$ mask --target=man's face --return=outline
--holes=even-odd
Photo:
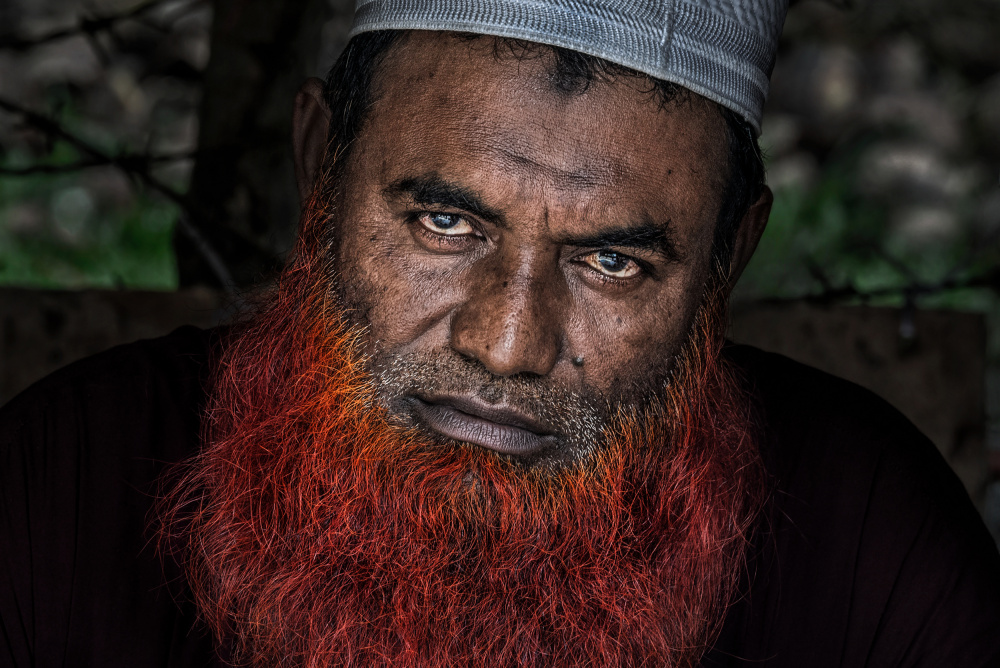
[[[495,58],[490,44],[418,32],[390,54],[381,71],[382,90],[342,170],[332,215],[326,201],[312,202],[296,254],[268,302],[221,346],[203,451],[171,496],[164,532],[175,526],[189,548],[188,577],[200,611],[219,640],[249,664],[266,665],[693,665],[712,639],[737,582],[750,529],[766,490],[742,388],[718,353],[717,295],[705,295],[724,168],[724,127],[712,107],[695,97],[662,110],[640,81],[596,82],[582,93],[560,92],[549,77],[549,59]],[[355,325],[370,327],[359,340]]]
[[[383,375],[391,411],[437,435],[528,459],[564,461],[587,447],[607,410],[621,401],[635,403],[662,386],[702,301],[710,275],[712,242],[726,175],[725,127],[716,110],[695,94],[661,108],[643,80],[622,78],[612,83],[597,81],[582,92],[565,93],[552,84],[550,56],[524,59],[495,55],[491,43],[471,43],[438,33],[415,33],[394,49],[379,71],[376,100],[344,170],[336,216],[336,273],[354,319],[369,326],[369,345]]]

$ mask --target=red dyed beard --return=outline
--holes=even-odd
[[[751,435],[749,403],[720,354],[722,299],[703,307],[661,397],[637,411],[624,404],[606,427],[603,441],[575,464],[555,470],[529,467],[473,445],[448,445],[394,424],[379,402],[377,387],[359,350],[359,335],[329,308],[330,282],[325,272],[322,215],[302,231],[298,252],[266,308],[226,344],[219,358],[205,422],[204,449],[163,503],[163,536],[180,550],[199,613],[234,660],[261,666],[693,666],[713,641],[735,590],[750,532],[765,495],[763,470]]]

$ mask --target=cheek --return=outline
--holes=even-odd
[[[419,341],[423,344],[430,338],[446,340],[449,315],[463,298],[462,282],[455,279],[453,271],[439,263],[423,262],[413,253],[410,233],[402,223],[366,220],[359,216],[352,219],[349,212],[359,208],[347,207],[337,252],[336,269],[339,273],[345,303],[355,314],[354,319],[369,327],[370,343],[379,348],[405,350],[410,344]]]
[[[658,290],[642,293],[609,303],[579,302],[566,332],[571,355],[583,355],[585,361],[582,370],[584,383],[607,397],[633,393],[636,387],[655,387],[661,382],[673,358],[685,343],[704,293],[703,271],[684,271],[666,279]]]

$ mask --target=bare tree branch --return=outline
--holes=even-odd
[[[14,168],[0,167],[0,176],[10,176],[15,177],[36,175],[37,174],[57,174],[70,173],[93,167],[110,164],[97,161],[88,160],[60,165],[33,165],[22,168]]]
[[[859,290],[852,285],[837,287],[829,286],[816,293],[793,297],[770,297],[757,300],[762,303],[779,304],[797,302],[803,302],[820,305],[828,305],[850,300],[858,300],[868,302],[879,298],[903,296],[907,303],[912,303],[921,297],[968,289],[987,289],[1000,294],[1000,268],[994,268],[987,271],[962,278],[950,278],[934,283],[913,282],[907,285],[882,288],[871,290]]]
[[[178,217],[177,222],[182,232],[191,239],[224,287],[232,287],[232,277],[223,260],[194,221],[199,219],[196,206],[183,194],[152,176],[148,159],[141,156],[113,156],[68,131],[53,119],[25,108],[10,100],[0,98],[0,109],[19,115],[29,124],[50,137],[61,139],[88,157],[82,164],[87,166],[102,165],[113,165],[179,206],[185,214]],[[46,166],[38,166],[44,172]]]
[[[19,168],[0,167],[0,176],[29,176],[39,174],[53,174],[70,173],[90,168],[111,165],[118,166],[127,165],[130,173],[136,170],[150,169],[152,165],[188,160],[196,158],[197,152],[188,152],[174,155],[143,155],[123,156],[117,159],[117,163],[110,160],[87,159],[65,164],[56,165],[46,164],[37,164]]]
[[[75,25],[39,36],[30,38],[10,38],[0,40],[0,48],[22,51],[30,49],[43,44],[83,34],[92,38],[98,33],[112,29],[119,22],[131,19],[140,19],[146,14],[155,8],[164,4],[166,0],[149,0],[129,10],[116,14],[99,17],[79,17]],[[167,28],[152,21],[143,20],[143,24],[154,29],[163,30]],[[204,0],[191,0],[185,8],[190,8],[196,5],[203,4]],[[171,18],[170,23],[177,20],[185,12],[176,12]]]

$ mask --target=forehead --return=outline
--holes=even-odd
[[[583,206],[591,202],[612,203],[628,200],[665,198],[702,213],[717,205],[726,172],[725,131],[723,121],[712,104],[691,92],[663,105],[653,92],[650,79],[622,76],[610,81],[599,79],[573,92],[557,85],[553,73],[555,58],[546,48],[521,56],[497,48],[492,39],[466,40],[449,33],[414,31],[392,50],[379,70],[373,104],[357,147],[379,160],[383,179],[390,181],[416,169],[450,178],[474,179],[517,191],[539,192]]]

